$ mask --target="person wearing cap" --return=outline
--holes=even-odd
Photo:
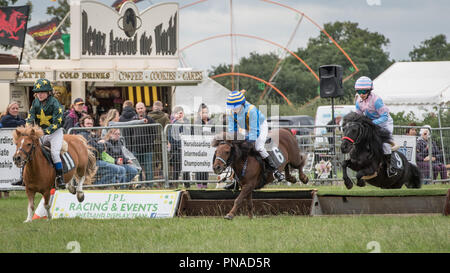
[[[283,173],[278,170],[274,161],[265,148],[265,144],[268,134],[268,125],[265,116],[253,105],[247,101],[244,95],[245,91],[246,90],[234,91],[229,94],[227,98],[227,109],[232,110],[228,117],[228,132],[234,133],[235,132],[245,132],[245,141],[255,148],[259,153],[269,168],[268,169],[273,172],[274,177],[279,181],[281,181],[286,178]],[[224,188],[233,188],[234,184],[232,185],[228,185]]]
[[[77,127],[80,125],[78,123],[79,121],[83,115],[84,106],[85,104],[83,99],[82,98],[78,98],[74,100],[74,101],[72,109],[70,109],[64,120],[64,126],[63,126],[66,131],[67,132],[70,128]]]
[[[32,90],[35,94],[35,98],[30,109],[29,115],[26,120],[26,124],[34,124],[42,128],[44,134],[41,139],[42,144],[46,145],[50,144],[51,154],[52,159],[56,172],[55,186],[58,188],[64,189],[65,185],[63,177],[63,168],[60,156],[63,140],[63,131],[62,124],[63,108],[57,99],[53,95],[53,88],[50,81],[48,79],[40,78],[35,83]]]
[[[355,89],[357,94],[356,103],[356,113],[362,114],[371,119],[373,123],[385,129],[390,132],[391,140],[392,138],[393,128],[394,124],[388,108],[380,97],[373,93],[373,81],[368,77],[362,75],[355,83]],[[397,162],[394,157],[391,157],[392,151],[391,143],[383,143],[383,150],[388,167],[388,176],[390,177],[397,174]]]

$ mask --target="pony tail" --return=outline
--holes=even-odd
[[[94,148],[88,145],[87,144],[88,150],[88,163],[86,171],[86,180],[88,183],[86,184],[89,184],[96,173],[98,168],[96,165],[96,157],[94,153],[93,152]]]

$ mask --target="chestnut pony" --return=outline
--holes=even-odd
[[[50,207],[50,190],[54,187],[56,174],[54,167],[48,161],[45,157],[41,149],[40,137],[44,135],[41,128],[37,126],[27,125],[24,127],[18,127],[13,133],[13,139],[16,146],[16,151],[13,157],[14,162],[17,167],[24,168],[23,173],[23,179],[28,200],[28,216],[25,222],[31,222],[34,211],[34,199],[36,192],[42,193],[44,200],[44,206],[47,211],[48,218],[51,218]],[[96,174],[96,161],[94,153],[92,151],[92,147],[88,146],[86,141],[82,136],[76,135],[64,135],[64,139],[68,145],[68,151],[74,161],[75,167],[70,171],[64,174],[64,181],[69,181],[67,188],[72,194],[76,194],[79,202],[84,201],[84,194],[82,190],[83,183],[87,180],[89,181]],[[78,179],[78,185],[75,180]]]
[[[232,220],[245,199],[247,200],[248,217],[253,218],[253,212],[252,191],[264,187],[264,185],[270,183],[274,180],[272,172],[266,172],[263,161],[259,154],[256,150],[248,148],[248,144],[244,141],[242,136],[238,137],[231,133],[224,133],[220,135],[216,135],[212,143],[212,147],[217,147],[213,159],[213,169],[216,174],[221,174],[229,165],[233,169],[238,182],[241,188],[241,192],[235,200],[232,208],[224,218],[230,220]],[[283,129],[273,130],[269,132],[269,137],[273,140],[278,140],[278,149],[283,155],[285,159],[284,163],[279,167],[279,170],[285,170],[286,180],[292,183],[297,182],[296,178],[290,175],[289,170],[290,167],[298,169],[300,179],[305,185],[308,181],[308,177],[302,172],[306,161],[306,157],[302,155],[298,146],[296,138],[289,129],[281,128]]]

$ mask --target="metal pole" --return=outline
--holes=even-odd
[[[42,47],[40,49],[35,57],[35,59],[37,59],[39,55],[42,51],[43,49],[48,43],[54,35],[62,25],[68,17],[70,14],[70,12],[68,12],[60,23],[57,27],[56,29],[46,41]]]
[[[168,143],[168,136],[167,131],[170,124],[167,124],[163,129],[161,134],[162,140],[161,139],[162,146],[163,166],[163,174],[165,182],[165,188],[169,188],[169,184],[168,179],[169,181],[168,168],[169,170],[168,161],[168,151],[167,147]]]
[[[332,129],[332,136],[333,134],[332,141],[332,147],[333,165],[333,176],[336,177],[336,160],[335,143],[335,129],[334,125],[336,125],[335,123],[334,106],[334,97],[331,98],[332,106],[332,124],[333,128]]]
[[[439,125],[440,137],[441,144],[443,156],[443,163],[445,167],[446,165],[445,147],[443,141],[442,129],[441,122],[441,105],[439,105],[438,108],[438,121]]]

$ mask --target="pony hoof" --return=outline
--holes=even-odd
[[[33,221],[31,219],[27,219],[22,223],[29,223]]]
[[[80,203],[84,201],[84,192],[78,192],[76,193],[77,197],[77,198]]]
[[[366,186],[365,185],[365,182],[363,181],[358,181],[357,184],[357,186],[362,187]]]
[[[346,188],[350,190],[353,186],[353,183],[350,182],[350,183],[345,182],[345,184]]]
[[[72,194],[76,194],[76,190],[75,186],[71,185],[73,184],[68,184],[68,188],[67,186],[68,191]]]
[[[229,215],[226,215],[225,217],[224,215],[224,219],[229,220],[233,220],[233,216]]]

